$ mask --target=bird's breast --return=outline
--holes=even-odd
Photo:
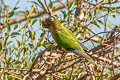
[[[54,40],[56,40],[55,36],[56,30],[56,29],[51,28],[49,29]]]

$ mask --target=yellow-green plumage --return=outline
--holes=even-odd
[[[78,55],[87,59],[88,59],[92,60],[92,63],[93,61],[91,57],[85,53],[84,49],[83,48],[79,43],[79,41],[71,31],[65,27],[61,25],[60,21],[55,17],[51,16],[50,16],[47,21],[46,21],[44,26],[46,26],[49,30],[51,32],[52,36],[58,45],[69,51],[70,51]]]

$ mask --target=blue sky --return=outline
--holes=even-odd
[[[16,6],[20,8],[16,11],[22,10],[20,11],[25,11],[25,9],[26,9],[30,10],[32,5],[34,4],[31,3],[27,1],[29,0],[20,0],[19,4]],[[39,20],[45,18],[46,16],[46,15],[35,19],[38,19],[37,23],[34,24],[33,27],[36,32],[37,30],[36,34],[37,32],[36,36],[36,39],[38,39],[41,33],[42,33],[40,29]],[[11,11],[17,2],[19,0],[5,0],[5,1],[9,6],[9,13]],[[115,18],[109,17],[109,21],[111,21],[116,25],[120,24],[120,15],[118,14],[117,13],[117,18]],[[98,28],[94,26],[93,25],[91,29],[95,32],[98,32],[96,33],[103,31],[103,28],[102,27],[104,27],[102,24],[101,27],[101,29]],[[88,47],[89,49],[94,47],[93,46],[92,44],[88,42],[88,43],[85,44],[87,48]],[[18,36],[17,39],[20,39],[18,40],[22,41],[22,37],[21,39],[22,36]],[[21,24],[17,23],[23,27],[25,23],[23,21]],[[119,6],[120,4],[120,3],[118,4],[112,6]],[[15,16],[11,18],[19,17],[20,16]],[[15,39],[12,39],[12,41],[16,42]],[[11,25],[11,28],[15,27],[13,26],[15,25]],[[24,54],[19,54],[23,57]],[[42,47],[41,49],[43,50],[45,48]],[[12,45],[9,47],[14,47]],[[110,28],[107,29],[110,30]],[[40,8],[39,10],[41,10]],[[58,12],[57,14],[59,14]],[[52,41],[52,38],[51,39]]]
[[[33,4],[27,1],[30,1],[28,0],[20,0],[19,4],[17,6],[19,7],[18,11],[21,10],[21,11],[25,11],[26,7],[29,11],[30,9]],[[120,16],[118,13],[116,18],[114,18],[111,16],[109,16],[109,23],[111,21],[112,22],[116,25],[118,25],[120,22]],[[10,10],[14,7],[18,0],[5,0],[5,1],[10,7],[9,11],[12,11]],[[99,29],[99,28],[93,26],[92,29],[94,31],[98,33],[99,32],[103,31],[103,28]],[[40,34],[41,32],[42,31],[38,30],[38,25],[39,27],[38,23],[39,22],[35,23],[34,28],[35,32],[37,30],[39,31],[36,33]],[[119,6],[120,4],[119,2],[118,4],[111,5],[114,6]],[[41,17],[38,19],[43,19],[45,16]],[[20,16],[15,16],[11,18],[19,17]],[[104,27],[102,24],[101,27]],[[110,28],[107,29],[110,30]],[[39,36],[40,35],[36,36],[39,37]],[[32,0],[34,1],[36,0]],[[46,0],[48,1],[50,0]],[[62,0],[64,1],[66,0]],[[106,6],[108,6],[107,4]],[[41,10],[40,8],[39,10]],[[12,26],[14,26],[13,24]],[[23,23],[23,25],[24,25],[24,24]]]

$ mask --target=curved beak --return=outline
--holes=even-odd
[[[42,25],[43,23],[44,28],[49,28],[50,23],[48,21],[48,17],[46,17],[46,18],[42,20]]]

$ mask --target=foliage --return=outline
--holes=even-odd
[[[17,79],[30,80],[34,79],[39,80],[76,80],[109,80],[117,80],[120,75],[119,69],[120,71],[120,57],[119,59],[120,46],[119,42],[120,38],[120,32],[119,34],[120,27],[117,23],[119,20],[119,7],[113,5],[115,4],[119,4],[119,1],[103,0],[68,0],[64,1],[60,0],[50,0],[47,3],[45,0],[27,1],[32,4],[30,9],[25,8],[25,11],[20,11],[19,8],[21,6],[17,7],[21,0],[18,0],[18,1],[12,10],[7,4],[6,6],[5,2],[0,6],[1,22],[4,23],[0,25],[0,63],[1,61],[0,68],[0,74],[2,80],[15,80]],[[50,15],[57,16],[61,20],[61,24],[71,30],[77,37],[81,41],[79,42],[83,44],[90,50],[86,52],[96,61],[99,66],[93,64],[89,64],[85,59],[80,57],[70,52],[66,54],[62,48],[56,45],[55,41],[53,40],[49,31],[43,28],[41,20],[45,17]]]

